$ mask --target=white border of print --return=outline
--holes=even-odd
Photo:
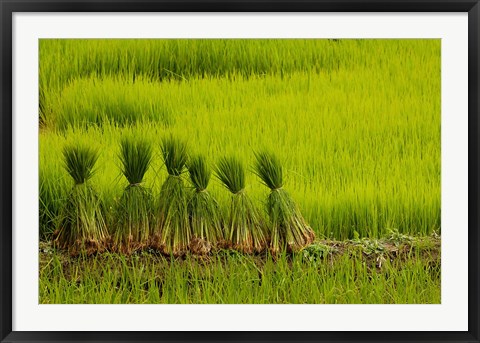
[[[467,62],[467,13],[397,13],[393,14],[283,13],[260,14],[256,13],[192,13],[188,14],[122,13],[14,13],[13,18],[13,143],[14,147],[13,252],[13,331],[104,330],[126,331],[161,330],[183,331],[188,330],[286,330],[333,331],[366,330],[459,331],[467,330],[468,293],[467,289],[468,167]],[[442,38],[442,303],[435,305],[38,305],[38,218],[34,215],[38,210],[38,39],[45,38],[220,38]]]

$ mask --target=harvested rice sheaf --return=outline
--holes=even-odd
[[[160,193],[159,202],[158,219],[155,232],[151,240],[151,246],[167,254],[182,255],[187,251],[192,235],[187,207],[188,203],[188,194],[181,175],[184,173],[187,160],[187,147],[185,143],[171,136],[166,138],[162,142],[161,149],[163,160],[169,175],[162,186]]]
[[[153,226],[152,205],[153,199],[149,190],[143,186],[143,182],[144,176],[151,164],[152,158],[152,148],[150,144],[140,138],[131,136],[125,136],[120,143],[120,157],[122,172],[129,184],[124,191],[117,206],[114,230],[112,234],[112,249],[128,253],[147,246]]]
[[[215,246],[223,241],[224,237],[222,224],[222,220],[218,203],[207,190],[211,175],[211,171],[203,156],[196,156],[191,158],[188,164],[188,169],[191,182],[194,188],[188,202],[188,209],[193,238],[190,244],[190,249],[193,253],[200,254],[204,254],[209,252],[212,245]]]
[[[218,178],[223,184],[232,194],[230,210],[225,224],[226,228],[226,241],[235,249],[247,253],[260,252],[264,250],[267,242],[262,221],[260,214],[245,191],[245,171],[243,166],[239,160],[233,157],[225,157],[219,160],[216,169],[216,174]]]
[[[267,210],[270,220],[270,243],[269,248],[272,253],[275,254],[282,250],[297,251],[310,244],[314,241],[315,237],[314,232],[305,220],[298,207],[289,194],[283,187],[283,169],[281,164],[275,155],[265,152],[256,153],[255,172],[263,182],[271,191],[267,199]]]
[[[98,152],[90,147],[77,145],[65,147],[63,152],[65,168],[73,179],[74,185],[62,210],[62,214],[58,225],[57,234],[54,243],[59,247],[68,250],[71,255],[87,254],[88,255],[104,250],[106,241],[108,238],[108,230],[105,222],[103,205],[98,195],[92,187],[89,182],[94,173],[94,166],[98,158]]]

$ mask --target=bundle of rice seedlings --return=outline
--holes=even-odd
[[[262,181],[271,191],[267,199],[267,209],[270,219],[270,240],[269,249],[274,254],[285,248],[289,251],[297,251],[310,244],[314,241],[315,237],[314,233],[303,217],[297,205],[283,187],[283,169],[277,157],[266,152],[256,153],[255,173],[259,176]]]
[[[191,158],[188,164],[188,169],[191,181],[194,187],[193,192],[189,200],[188,208],[193,237],[190,244],[190,249],[193,253],[200,254],[208,253],[211,249],[211,245],[215,245],[223,240],[222,219],[221,221],[220,210],[217,202],[206,189],[209,183],[211,175],[211,171],[203,156],[196,156]]]
[[[103,206],[97,194],[88,182],[94,174],[93,168],[98,158],[98,152],[95,150],[86,146],[66,146],[63,152],[65,167],[67,171],[73,179],[74,185],[63,208],[61,217],[59,221],[58,235],[55,240],[55,244],[61,248],[68,249],[71,255],[76,255],[85,253],[89,255],[104,249],[108,233],[104,217],[104,211]]]
[[[148,242],[152,228],[152,199],[150,191],[142,185],[144,176],[151,164],[152,158],[152,147],[147,141],[131,136],[126,136],[121,140],[120,147],[120,153],[121,169],[123,174],[129,183],[125,189],[118,205],[113,235],[113,245],[114,249],[128,253],[145,246]]]
[[[187,147],[185,143],[172,137],[168,137],[162,141],[161,150],[165,166],[169,175],[162,186],[160,193],[158,222],[155,234],[152,241],[152,246],[167,254],[180,255],[184,254],[188,248],[192,236],[187,208],[188,196],[182,177],[187,161]]]
[[[248,196],[245,191],[245,171],[243,166],[240,161],[233,157],[224,157],[218,163],[216,169],[216,174],[218,178],[223,184],[232,194],[232,199],[229,213],[226,221],[226,240],[231,244],[234,249],[247,253],[260,252],[266,248],[266,239],[262,220],[259,213]]]

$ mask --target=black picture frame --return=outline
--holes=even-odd
[[[404,0],[296,0],[197,0],[148,0],[134,1],[128,0],[104,1],[80,0],[73,1],[61,0],[33,0],[27,1],[0,0],[1,33],[0,46],[1,56],[0,83],[0,101],[1,105],[0,122],[1,137],[0,154],[1,167],[0,200],[0,338],[2,342],[61,342],[65,341],[90,342],[155,342],[226,341],[247,342],[288,341],[297,342],[306,341],[335,342],[376,341],[417,342],[480,342],[479,296],[480,290],[479,255],[479,183],[476,178],[480,173],[479,166],[480,148],[479,105],[479,59],[480,5],[478,0],[424,0],[420,1]],[[14,229],[12,221],[12,154],[12,17],[14,12],[463,12],[468,13],[468,159],[469,166],[468,197],[468,251],[468,297],[469,301],[468,318],[468,331],[448,332],[350,332],[171,332],[24,332],[12,331],[12,233]]]

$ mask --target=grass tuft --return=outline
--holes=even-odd
[[[205,190],[208,186],[211,176],[211,171],[206,161],[205,157],[201,156],[195,156],[190,158],[188,165],[188,170],[191,181],[194,187],[197,192],[201,192]]]
[[[130,136],[126,136],[122,138],[120,146],[120,157],[122,168],[122,172],[130,184],[130,185],[134,185],[142,183],[145,174],[152,162],[152,147],[150,143],[138,137]]]
[[[255,153],[256,160],[255,169],[254,168],[255,173],[261,180],[266,186],[272,190],[279,189],[283,187],[283,169],[279,160],[275,155],[264,152]]]
[[[82,184],[91,178],[95,172],[93,168],[98,159],[99,155],[97,151],[87,146],[76,146],[72,145],[64,148],[63,152],[65,167],[67,171],[73,179],[76,184]]]
[[[165,166],[169,175],[176,176],[180,176],[184,171],[188,157],[187,152],[187,145],[183,141],[179,140],[172,136],[169,136],[163,139],[161,147],[162,156],[164,161]]]
[[[217,164],[216,173],[217,177],[223,184],[231,193],[236,194],[243,191],[245,187],[245,172],[243,164],[238,159],[231,157],[226,157],[219,160]]]

